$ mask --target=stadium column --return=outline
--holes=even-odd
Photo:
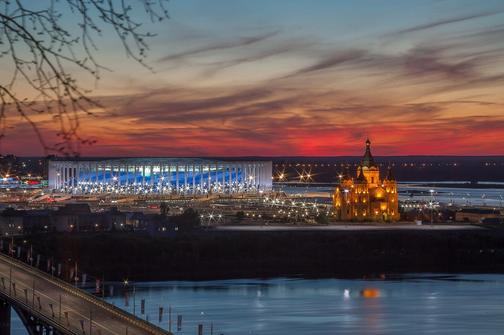
[[[262,186],[263,184],[263,170],[262,165],[260,162],[258,165],[258,178],[259,176],[258,185],[259,190]]]
[[[121,184],[121,170],[122,166],[121,164],[117,164],[117,185],[120,186]]]
[[[244,186],[247,186],[248,184],[248,165],[249,164],[245,163],[243,165],[243,175],[242,175]]]
[[[203,182],[203,178],[204,180],[203,175],[204,177],[203,170],[203,166],[201,163],[199,167],[200,183],[200,192],[203,192],[204,183]]]
[[[65,165],[62,165],[61,170],[62,170],[61,175],[61,188],[64,188],[65,184],[66,167]]]
[[[165,185],[166,185],[171,189],[172,187],[171,169],[171,168],[170,164],[167,164],[165,170]],[[169,191],[171,192],[171,190]]]
[[[184,167],[184,194],[187,190],[188,186],[188,164],[185,164]]]
[[[64,188],[65,184],[66,172],[66,166],[63,164],[62,163],[61,170],[61,188]]]
[[[245,181],[248,189],[250,182],[250,164],[248,163],[246,163],[245,170]]]
[[[258,164],[257,167],[258,165],[258,178],[259,176],[258,184],[258,188],[262,188],[261,187],[263,184],[263,173],[262,164]]]
[[[98,168],[98,164],[96,161],[94,164],[94,181],[97,185],[98,181],[98,172],[99,174]]]
[[[251,179],[251,183],[253,187],[256,187],[257,181],[256,169],[256,165],[254,162],[251,166],[251,174],[252,178]]]
[[[224,191],[224,187],[226,182],[226,179],[227,167],[225,163],[222,163],[222,169],[223,173],[222,180],[223,191]]]
[[[145,187],[145,166],[146,165],[142,164],[142,187]]]
[[[254,163],[254,185],[257,189],[258,188],[259,182],[259,171],[257,163]]]
[[[242,174],[243,166],[241,162],[238,166],[237,178],[238,188],[241,185],[242,181]]]
[[[238,175],[237,172],[237,168],[236,163],[233,163],[232,170],[233,168],[233,172],[232,174],[233,178],[232,182],[233,188],[236,184],[236,180]]]
[[[164,193],[163,191],[164,175],[165,165],[161,163],[159,164],[159,168],[158,185],[158,191],[160,194]]]
[[[71,174],[71,168],[69,165],[67,168],[67,183],[71,189],[72,185],[73,187],[72,183]]]
[[[69,167],[71,166],[67,167],[67,174],[68,172],[67,178],[68,182],[67,183],[71,191],[72,186],[71,171],[71,167]]]
[[[229,183],[230,187],[229,190],[231,194],[232,192],[233,179],[234,169],[234,163],[230,163],[229,168],[230,173],[229,176]]]
[[[215,162],[215,172],[214,185],[215,183],[216,187],[219,182],[218,175],[219,171],[219,167],[218,162]]]
[[[136,165],[133,165],[133,189],[135,193],[137,189],[137,185],[136,185],[138,178],[138,165],[134,164]]]
[[[254,163],[253,166],[254,183],[254,185],[256,189],[258,185],[257,164]]]
[[[195,192],[195,186],[196,188],[195,181],[195,165],[193,162],[192,167],[192,194],[196,193]]]
[[[237,189],[236,187],[237,192],[239,189],[240,179],[239,181],[240,175],[240,170],[241,164],[237,163],[236,168],[236,178],[235,180]]]
[[[176,170],[176,192],[179,193],[179,165],[177,161],[175,168]]]
[[[263,163],[263,167],[264,183],[264,188],[266,191],[266,187],[271,181],[272,176],[270,175],[268,175],[267,163]]]
[[[245,162],[242,166],[242,181],[244,185],[244,187],[246,186],[247,182],[247,165]]]
[[[82,183],[80,184],[84,183],[84,186],[88,184],[88,175],[87,171],[88,169],[89,163],[82,163],[82,164],[79,170],[78,177],[79,178],[78,181]],[[82,189],[82,185],[81,187],[78,189]]]
[[[263,184],[263,172],[262,163],[258,163],[257,166],[258,172],[258,189],[262,189],[261,188]]]
[[[207,175],[208,179],[207,180],[208,186],[207,188],[210,193],[211,185],[211,165],[210,161],[207,165],[208,173],[208,177]]]
[[[60,172],[60,168],[59,164],[55,164],[56,166],[56,179],[55,188],[58,189],[59,189],[60,177],[61,173]]]
[[[150,169],[150,184],[151,186],[154,185],[155,178],[154,177],[154,165],[151,164]]]
[[[125,184],[127,188],[129,185],[129,166],[127,163],[125,166]]]
[[[270,175],[268,175],[267,163],[263,163],[263,170],[264,182],[263,187],[264,185],[264,189],[266,192],[266,186],[271,182],[272,176]]]
[[[236,175],[235,180],[236,184],[236,188],[237,192],[239,190],[240,180],[240,170],[241,164],[239,163],[237,163],[236,168]]]
[[[80,182],[85,184],[83,185],[87,185],[88,181],[88,175],[87,171],[88,169],[89,163],[82,163],[81,167],[80,167],[78,175],[79,181]],[[80,190],[82,188],[81,186]]]

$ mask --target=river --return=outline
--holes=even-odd
[[[203,324],[204,334],[209,334],[213,324],[213,334],[275,334],[279,335],[304,334],[469,334],[501,334],[504,327],[504,275],[427,275],[423,274],[384,280],[353,280],[331,279],[316,280],[279,278],[266,280],[250,279],[195,282],[156,282],[135,284],[135,296],[133,300],[133,283],[128,287],[129,297],[127,307],[124,291],[116,287],[116,296],[107,299],[117,306],[132,312],[134,300],[136,313],[140,313],[141,300],[145,299],[145,312],[142,316],[165,328],[168,327],[168,306],[172,308],[172,330],[177,334],[197,334],[197,324]],[[17,319],[14,324],[13,335],[26,335]],[[177,315],[182,315],[182,330],[177,332]],[[158,322],[159,306],[164,308],[162,322]]]
[[[404,201],[408,200],[428,202],[432,200],[446,204],[452,204],[460,206],[487,206],[503,208],[504,204],[504,188],[496,188],[474,187],[470,188],[461,186],[455,187],[446,186],[446,182],[435,181],[431,182],[401,182],[398,184],[399,200]],[[328,198],[333,193],[336,186],[319,186],[315,184],[306,184],[306,186],[276,185],[275,189],[283,191],[291,195],[301,195],[314,192],[325,193]],[[457,184],[457,182],[452,182],[449,184]],[[459,184],[463,184],[467,182],[459,182]],[[429,184],[437,184],[433,187]],[[495,182],[494,184],[503,184]]]

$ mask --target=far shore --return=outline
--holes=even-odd
[[[66,264],[78,263],[81,270],[91,275],[97,275],[108,281],[120,281],[126,278],[135,281],[200,280],[246,278],[294,277],[319,278],[369,278],[408,273],[504,273],[504,229],[498,228],[493,229],[467,225],[399,226],[391,229],[384,224],[368,225],[347,227],[343,225],[320,227],[287,227],[283,229],[276,227],[224,227],[168,236],[154,236],[131,233],[44,234],[27,237],[19,241],[27,245],[33,245],[34,252]]]

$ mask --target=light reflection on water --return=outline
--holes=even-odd
[[[500,334],[504,328],[504,275],[462,275],[458,276],[412,276],[399,280],[374,281],[325,279],[321,280],[286,279],[256,280],[234,280],[199,282],[176,282],[136,283],[136,312],[140,311],[140,299],[146,299],[146,314],[157,323],[159,305],[167,310],[170,304],[173,310],[174,329],[177,314],[183,314],[183,330],[177,334],[196,334],[197,323],[204,324],[206,334],[210,334],[210,323],[214,324],[214,334],[416,334]],[[129,298],[129,307],[125,307],[124,294],[118,291],[118,297],[108,299],[119,307],[132,311],[133,299]],[[166,314],[161,325],[166,328],[168,324]],[[15,330],[14,335],[25,334]]]

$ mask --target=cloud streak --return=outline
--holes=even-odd
[[[490,11],[488,12],[484,12],[475,14],[456,17],[448,18],[427,23],[400,30],[393,34],[397,35],[420,32],[427,30],[457,23],[461,23],[467,21],[484,18],[502,13],[502,11]]]
[[[271,38],[279,33],[279,31],[275,31],[264,34],[255,36],[246,37],[242,37],[232,41],[212,43],[202,47],[196,48],[182,52],[169,55],[159,58],[158,61],[159,63],[170,61],[177,60],[201,54],[208,52],[212,52],[235,48],[247,46],[261,42]]]

